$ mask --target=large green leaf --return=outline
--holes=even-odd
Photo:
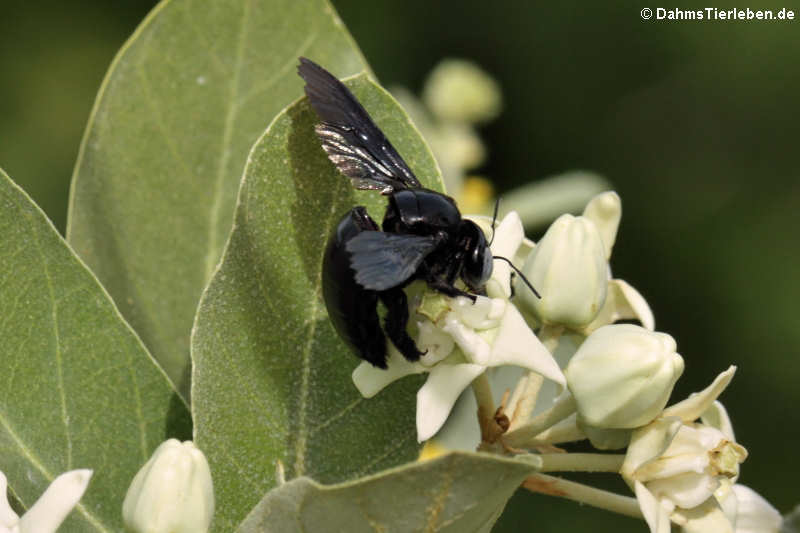
[[[497,456],[461,452],[448,455],[434,460],[410,464],[352,482],[327,487],[305,477],[291,481],[269,492],[240,526],[236,533],[322,533],[337,532],[360,533],[452,533],[489,532],[509,499],[524,479],[535,471],[535,466],[520,460],[503,459]]]
[[[24,507],[30,507],[54,478],[66,470],[89,467],[95,471],[89,489],[61,531],[121,531],[121,504],[131,479],[156,446],[169,436],[185,437],[191,432],[187,409],[164,374],[123,319],[96,278],[73,253],[38,207],[0,170],[0,344],[2,387],[0,391],[0,469],[7,475],[11,489]]]
[[[301,81],[295,73],[298,56],[307,55],[342,76],[365,69],[363,58],[327,0],[212,0],[165,0],[152,12],[118,54],[101,89],[83,141],[73,180],[67,232],[68,240],[109,291],[121,311],[184,394],[188,393],[188,360],[190,331],[198,300],[217,263],[231,227],[236,195],[248,150],[278,112],[301,94]]]
[[[321,265],[326,239],[341,217],[356,204],[366,205],[376,219],[381,220],[387,199],[376,192],[355,192],[349,181],[329,163],[313,130],[318,118],[303,99],[278,116],[251,152],[241,189],[233,230],[222,261],[202,299],[192,339],[193,374],[192,407],[196,425],[196,440],[209,458],[219,501],[216,526],[222,531],[230,531],[275,483],[276,462],[281,460],[289,477],[308,475],[324,482],[343,481],[415,458],[417,450],[414,416],[417,380],[407,377],[371,400],[362,400],[349,377],[357,361],[334,333],[321,297]],[[429,150],[393,98],[362,75],[349,82],[351,87],[426,187],[441,188],[440,176]]]

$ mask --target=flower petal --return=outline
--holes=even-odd
[[[673,521],[682,526],[685,533],[733,533],[733,528],[730,522],[714,498],[710,498],[701,504],[691,509],[677,509],[672,515]]]
[[[42,495],[24,515],[20,520],[20,531],[25,532],[48,533],[55,532],[59,526],[79,501],[86,489],[92,476],[92,470],[86,469],[68,471],[57,477],[50,485]]]
[[[668,498],[677,506],[686,509],[695,508],[713,496],[714,491],[719,487],[719,479],[709,474],[688,472],[683,474],[672,476],[668,478],[647,482],[648,489],[657,497]]]
[[[599,194],[592,198],[586,206],[583,212],[583,216],[593,221],[597,227],[600,233],[606,249],[606,261],[610,258],[611,253],[616,237],[617,232],[621,217],[621,200],[617,193],[613,191],[608,191]]]
[[[473,380],[485,370],[484,366],[473,364],[460,364],[454,365],[440,364],[432,368],[426,382],[419,390],[417,394],[416,421],[419,442],[430,439],[442,427],[460,394]]]
[[[720,485],[714,493],[714,497],[725,515],[731,524],[735,525],[738,505],[737,499],[733,490],[733,482],[728,478],[722,477],[719,479]]]
[[[0,471],[0,533],[13,532],[19,520],[18,516],[11,507],[7,499],[7,480],[5,475]]]
[[[636,470],[645,464],[662,455],[669,446],[683,424],[678,418],[664,418],[660,417],[646,426],[634,431],[631,437],[631,441],[626,454],[625,460],[620,471],[624,478],[630,483]]]
[[[493,344],[489,359],[488,366],[512,365],[522,367],[536,372],[560,385],[562,389],[566,386],[566,378],[551,354],[531,330],[520,313],[514,305],[507,305],[505,313],[501,321],[497,335]]]
[[[634,487],[636,497],[645,519],[650,529],[651,533],[670,533],[670,515],[674,507],[666,500],[659,501],[653,495],[641,482],[636,481]]]
[[[456,313],[451,312],[445,318],[442,330],[451,335],[453,339],[470,362],[484,366],[487,366],[492,349],[489,343],[471,328],[467,327],[457,316]]]
[[[366,361],[362,361],[359,366],[355,368],[352,374],[352,378],[353,382],[363,397],[368,398],[372,397],[392,382],[408,375],[420,373],[426,371],[426,367],[419,363],[412,363],[406,360],[397,350],[393,345],[389,345],[387,352],[389,356],[387,362],[388,368],[384,370],[376,367]]]
[[[519,216],[516,211],[510,211],[495,228],[495,233],[491,247],[491,253],[495,256],[502,256],[512,261],[515,256],[516,252],[524,238],[524,230]],[[490,297],[508,299],[510,295],[510,284],[511,268],[507,263],[500,261],[494,261],[491,279],[486,284],[487,293]]]
[[[617,298],[618,306],[617,310],[618,316],[616,320],[629,319],[637,319],[646,329],[653,330],[655,326],[653,313],[643,296],[633,287],[622,279],[612,279],[610,282],[610,289],[618,293]]]
[[[591,323],[583,329],[588,334],[605,325],[611,324],[620,320],[635,319],[639,321],[643,327],[651,331],[654,331],[654,316],[647,302],[636,289],[623,280],[619,279],[611,279],[608,283],[608,290],[605,302],[599,313]]]
[[[702,423],[720,431],[731,441],[736,441],[731,422],[727,412],[721,402],[715,401],[701,416]]]
[[[736,533],[779,533],[783,520],[779,512],[766,500],[750,488],[736,483],[732,488],[737,500],[737,512],[735,526]]]
[[[452,336],[447,334],[428,320],[423,320],[417,322],[419,332],[416,340],[416,344],[419,350],[426,353],[420,358],[420,363],[427,367],[433,366],[451,354],[455,345]]]
[[[718,375],[712,384],[702,391],[691,395],[686,399],[665,409],[661,415],[665,417],[677,416],[685,422],[691,422],[697,419],[706,411],[710,408],[713,403],[729,384],[736,370],[737,366],[731,365],[727,370]]]

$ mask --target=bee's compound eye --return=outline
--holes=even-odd
[[[491,252],[486,243],[479,243],[467,254],[462,272],[462,277],[467,285],[473,289],[478,289],[484,286],[492,274],[493,264]]]
[[[493,259],[491,251],[488,246],[484,248],[482,253],[483,257],[483,265],[481,277],[481,285],[484,285],[488,281],[492,274],[493,270]]]

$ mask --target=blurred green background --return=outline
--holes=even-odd
[[[679,399],[705,386],[732,362],[740,371],[722,399],[731,414],[739,441],[751,451],[739,480],[757,490],[784,513],[800,501],[795,478],[800,472],[795,454],[800,438],[800,323],[798,307],[800,293],[800,172],[798,166],[800,99],[800,20],[777,22],[749,21],[642,21],[640,9],[660,7],[646,3],[536,2],[399,1],[334,0],[334,4],[382,82],[419,91],[425,76],[442,57],[473,59],[501,83],[505,99],[504,113],[481,131],[490,153],[482,172],[492,178],[500,192],[547,175],[581,167],[607,176],[623,199],[624,216],[613,259],[614,273],[637,287],[653,307],[658,329],[673,334],[688,365],[673,397]],[[70,175],[95,94],[112,57],[155,2],[130,0],[57,2],[48,0],[33,3],[5,0],[0,25],[0,165],[35,198],[63,233]],[[645,531],[643,523],[551,498],[518,493],[496,531]],[[800,4],[751,3],[748,8],[791,8],[800,17]],[[615,487],[615,479],[601,479]]]

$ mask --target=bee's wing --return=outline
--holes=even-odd
[[[389,233],[378,231],[364,231],[355,236],[346,243],[346,249],[351,255],[350,263],[355,273],[355,280],[366,289],[380,291],[394,287],[407,281],[416,271],[423,260],[437,245],[436,237]]]
[[[336,78],[323,68],[306,58],[301,57],[298,73],[306,82],[305,91],[311,104],[322,121],[315,129],[329,158],[341,172],[350,178],[355,188],[380,190],[385,193],[400,189],[422,187],[413,173],[352,93]]]

